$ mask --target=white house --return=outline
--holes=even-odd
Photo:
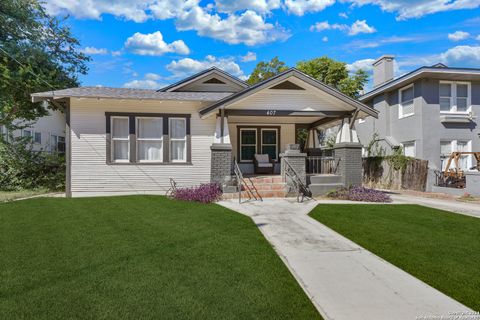
[[[143,193],[162,194],[169,188],[169,178],[173,178],[181,185],[195,185],[212,181],[224,183],[232,173],[232,164],[235,159],[244,174],[254,173],[254,161],[256,154],[268,155],[275,165],[274,172],[278,173],[281,169],[278,164],[283,153],[285,158],[292,155],[288,146],[296,142],[297,130],[304,128],[311,131],[309,148],[316,148],[315,130],[320,127],[343,124],[337,143],[340,149],[335,153],[344,158],[339,163],[338,175],[343,183],[361,183],[361,149],[353,129],[354,119],[378,115],[375,110],[294,69],[290,69],[272,78],[252,86],[217,68],[211,68],[157,91],[119,88],[83,87],[32,94],[33,101],[49,101],[62,104],[66,109],[67,196],[108,195]],[[297,156],[303,157],[298,170],[303,170],[303,181],[306,170],[306,155],[297,152]],[[358,156],[351,157],[349,153],[358,151]]]
[[[65,152],[65,123],[66,125],[65,114],[60,110],[48,110],[49,114],[43,117],[41,117],[27,127],[21,130],[15,130],[12,135],[16,137],[23,136],[31,136],[33,144],[31,148],[35,151],[56,152]],[[1,125],[0,126],[0,135],[7,137],[7,128]]]

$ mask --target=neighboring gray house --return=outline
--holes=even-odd
[[[456,68],[451,68],[441,64],[419,68],[398,78],[394,79],[394,56],[385,55],[376,60],[374,64],[373,90],[361,96],[358,100],[380,112],[378,119],[370,118],[357,121],[356,127],[360,142],[365,146],[370,142],[374,133],[378,134],[379,144],[385,148],[387,152],[391,152],[393,148],[401,146],[406,155],[429,161],[429,180],[427,184],[427,190],[431,190],[435,177],[433,171],[443,169],[446,163],[446,158],[452,151],[480,151],[480,132],[477,121],[477,117],[480,113],[480,69]],[[473,156],[463,156],[460,165],[467,171],[475,164]]]

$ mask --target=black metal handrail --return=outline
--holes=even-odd
[[[282,163],[283,169],[282,171],[285,175],[287,177],[292,181],[293,188],[295,189],[297,196],[297,202],[303,202],[304,198],[311,199],[312,195],[312,194],[307,185],[300,179],[299,175],[296,171],[286,159],[282,159]]]
[[[251,186],[247,184],[239,166],[235,158],[234,161],[234,166],[233,170],[235,175],[237,179],[237,185],[238,191],[239,203],[242,203],[242,197],[243,185],[245,188],[246,193],[248,196],[250,201],[252,199],[257,200],[263,201],[262,197],[261,196],[258,192],[258,191],[253,184],[253,182],[248,178],[250,182]]]

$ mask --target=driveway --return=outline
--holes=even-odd
[[[347,320],[420,319],[420,317],[450,315],[454,312],[471,312],[471,310],[440,292],[364,249],[313,219],[307,215],[317,204],[321,205],[322,201],[310,201],[299,204],[290,199],[265,199],[264,202],[253,202],[240,205],[234,200],[220,201],[221,205],[251,217],[285,263],[325,319]]]

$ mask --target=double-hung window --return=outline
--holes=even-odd
[[[136,117],[137,137],[137,161],[142,162],[163,162],[163,118],[159,117]]]
[[[255,128],[251,129],[245,129],[241,128],[240,131],[240,161],[245,162],[252,162],[257,148],[257,131]]]
[[[406,142],[402,143],[403,151],[405,156],[410,157],[415,157],[416,154],[415,149],[415,141],[408,141],[410,142]]]
[[[173,162],[186,162],[187,148],[186,149],[187,141],[186,127],[187,123],[185,118],[169,118],[169,127],[170,149],[170,160]]]
[[[24,129],[23,132],[23,137],[32,137],[33,135],[33,131],[28,129]]]
[[[111,136],[112,144],[112,158],[113,162],[128,162],[130,153],[129,128],[129,117],[124,117],[116,116],[111,118],[111,122],[112,132]]]
[[[414,86],[413,84],[399,90],[399,101],[400,99],[399,108],[399,118],[401,118],[409,116],[414,114]]]
[[[470,83],[466,82],[455,82],[441,81],[439,85],[439,97],[440,111],[443,113],[465,113],[469,112],[470,108]]]
[[[440,148],[441,164],[442,170],[446,170],[446,165],[450,156],[452,152],[471,152],[471,140],[446,140],[440,142]],[[459,166],[461,170],[469,170],[472,166],[472,159],[471,155],[465,154],[467,155],[461,155],[459,159]],[[455,168],[455,164],[452,160],[451,168]]]
[[[34,142],[38,144],[41,144],[41,132],[35,132],[34,135]]]
[[[261,153],[263,154],[267,154],[271,157],[269,158],[272,159],[277,160],[277,156],[278,152],[277,147],[278,146],[277,135],[278,130],[276,129],[261,129],[262,140],[261,141]]]

